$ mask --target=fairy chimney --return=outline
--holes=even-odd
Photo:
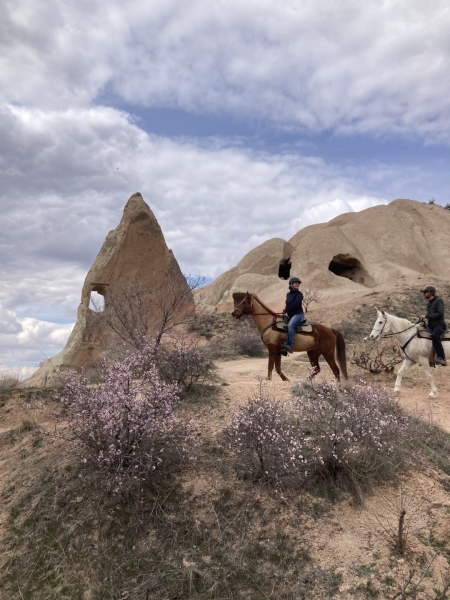
[[[86,277],[83,287],[75,325],[65,347],[60,354],[44,362],[40,369],[26,381],[24,385],[40,387],[54,384],[59,372],[69,369],[76,369],[98,363],[103,354],[114,350],[123,342],[92,309],[91,296],[98,294],[104,298],[105,311],[109,301],[137,284],[143,289],[153,290],[162,288],[169,282],[181,293],[192,297],[189,287],[172,252],[167,246],[161,229],[153,213],[142,197],[140,193],[134,193],[125,205],[122,218],[117,228],[109,232],[100,251]]]

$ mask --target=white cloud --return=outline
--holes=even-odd
[[[0,373],[17,366],[27,368],[27,377],[43,358],[55,355],[63,348],[73,327],[74,323],[66,324],[61,324],[41,321],[34,318],[19,318],[15,312],[6,310],[0,304]]]
[[[148,135],[117,111],[101,108],[56,112],[9,108],[0,119],[0,138],[12,131],[8,141],[10,152],[4,156],[2,164],[5,184],[0,193],[2,243],[0,255],[5,285],[0,292],[0,297],[8,308],[34,304],[57,304],[63,297],[68,309],[77,305],[83,278],[110,229],[118,224],[125,201],[134,191],[140,191],[156,215],[168,243],[186,272],[201,272],[215,276],[238,261],[250,247],[251,239],[265,239],[276,236],[289,237],[300,227],[315,220],[329,220],[337,210],[331,203],[340,198],[344,206],[356,210],[387,200],[382,196],[370,196],[359,179],[352,174],[348,175],[317,157],[286,153],[272,155],[217,140],[174,140]],[[311,210],[323,204],[324,208]]]
[[[17,320],[15,313],[12,311],[7,310],[0,305],[0,334],[16,334],[22,331],[22,328],[20,324]]]
[[[23,0],[19,6],[10,1],[3,4],[3,45],[0,62],[0,96],[6,102],[45,108],[64,108],[68,106],[88,106],[99,93],[109,89],[133,104],[181,108],[198,113],[230,112],[239,116],[265,120],[283,127],[301,127],[314,131],[333,130],[346,134],[419,136],[430,141],[449,142],[450,122],[448,65],[450,52],[450,13],[446,0],[387,0],[381,4],[375,0],[357,3],[352,0],[337,0],[330,2],[254,0],[250,2],[227,0],[206,1],[154,0],[150,3],[94,0],[66,4],[63,0],[49,0],[45,3]]]

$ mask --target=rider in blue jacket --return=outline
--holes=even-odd
[[[285,343],[282,344],[282,349],[286,350],[291,353],[293,352],[293,348],[295,341],[295,330],[305,319],[303,311],[303,295],[299,289],[301,281],[298,277],[292,277],[289,281],[289,290],[290,290],[286,296],[286,305],[283,311],[289,317],[288,330],[288,338]]]

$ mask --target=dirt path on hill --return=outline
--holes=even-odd
[[[282,371],[290,378],[290,382],[283,382],[274,370],[272,381],[267,381],[267,358],[244,358],[237,360],[219,363],[219,373],[222,379],[228,384],[225,388],[224,394],[228,399],[228,412],[234,412],[262,388],[271,396],[281,399],[289,400],[294,385],[306,381],[309,373],[309,364],[303,355],[294,354],[282,360]],[[415,366],[409,370],[403,378],[402,391],[399,397],[400,404],[408,411],[422,418],[434,422],[450,432],[450,368],[439,367],[433,370],[434,379],[438,389],[438,397],[434,399],[428,398],[430,388],[427,377],[421,367]],[[394,389],[395,376],[372,377],[362,370],[349,364],[349,382],[356,382],[361,378],[370,383],[382,384],[389,389]],[[325,363],[320,363],[322,371],[318,377],[329,381],[333,379],[331,371]]]

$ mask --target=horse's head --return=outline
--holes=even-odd
[[[383,310],[377,310],[377,318],[374,325],[372,331],[369,336],[369,339],[374,340],[380,340],[382,335],[389,333],[390,329],[389,315]]]
[[[253,310],[252,295],[247,291],[242,299],[237,305],[231,314],[234,318],[240,319],[244,315],[251,315]],[[236,299],[237,293],[232,296]],[[240,297],[243,295],[239,295],[239,299]]]

